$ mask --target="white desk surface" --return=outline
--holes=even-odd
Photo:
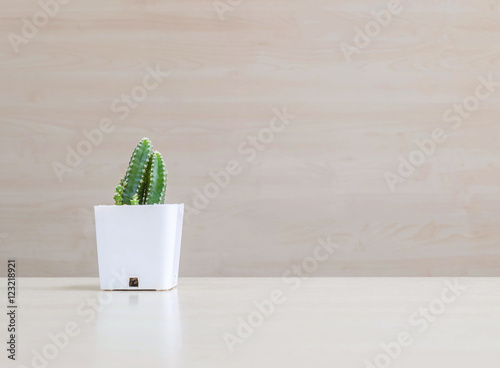
[[[0,367],[37,367],[44,368],[44,361],[36,360],[36,352],[49,356],[45,367],[107,367],[361,367],[370,367],[366,360],[373,362],[379,357],[377,368],[384,363],[382,343],[392,343],[394,356],[386,367],[420,368],[425,367],[500,367],[500,278],[470,278],[458,279],[466,288],[454,294],[448,290],[443,278],[312,278],[303,280],[297,289],[277,278],[181,278],[177,288],[167,292],[145,291],[100,292],[97,278],[19,278],[17,296],[18,311],[17,360],[13,362],[7,359],[4,347]],[[268,300],[273,289],[283,292],[284,300],[249,336],[242,338],[231,353],[223,338],[225,332],[237,337],[238,317],[247,319],[250,313],[257,311],[253,303]],[[398,352],[394,342],[403,331],[412,342]],[[60,336],[62,350],[51,345],[50,333]],[[69,324],[79,331],[65,341],[64,332]],[[2,300],[6,309],[6,278],[2,282]],[[6,313],[2,313],[2,329],[6,333],[8,323]],[[421,308],[429,308],[436,313],[424,316]],[[423,321],[431,320],[425,328]],[[254,313],[257,324],[259,315]]]

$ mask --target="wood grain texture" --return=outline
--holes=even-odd
[[[321,264],[316,276],[444,276],[449,275],[500,276],[500,160],[498,110],[500,87],[454,132],[442,118],[445,111],[474,93],[479,77],[491,74],[500,81],[500,5],[498,1],[403,1],[404,10],[348,64],[338,44],[352,41],[357,27],[364,27],[372,18],[369,11],[386,9],[387,1],[350,1],[244,1],[220,20],[211,1],[71,1],[16,54],[7,40],[9,32],[21,33],[22,17],[31,18],[39,8],[35,0],[7,0],[0,5],[0,208],[1,258],[17,257],[21,276],[96,276],[97,270],[93,205],[112,203],[113,189],[124,172],[131,151],[138,140],[147,135],[164,154],[169,172],[168,202],[192,205],[194,188],[202,189],[210,180],[209,171],[222,169],[230,159],[240,162],[244,170],[185,227],[181,260],[181,276],[278,276],[313,253],[317,238],[329,235],[342,247],[337,254]],[[436,127],[447,129],[448,138],[393,194],[384,178],[384,172],[397,170],[399,155],[406,156],[416,148],[415,140],[428,138]],[[85,139],[83,131],[96,129],[103,118],[110,118],[115,128],[59,183],[51,163],[65,161],[67,146],[74,148]],[[296,117],[250,164],[238,152],[238,145],[268,126],[274,110],[285,107]],[[125,119],[111,108],[113,101],[142,83],[148,66],[170,73]]]
[[[192,277],[180,278],[178,287],[168,292],[99,292],[99,280],[95,278],[59,278],[18,278],[19,295],[16,301],[20,305],[16,334],[18,345],[16,363],[4,367],[21,365],[28,366],[34,355],[50,342],[50,336],[63,331],[69,321],[79,328],[78,336],[71,336],[69,345],[49,363],[52,368],[158,367],[193,368],[208,366],[224,368],[283,367],[368,367],[366,361],[379,363],[386,360],[377,357],[396,344],[401,333],[408,334],[410,343],[402,347],[394,365],[407,368],[438,367],[468,368],[472,366],[490,367],[500,359],[498,344],[500,321],[500,279],[494,278],[317,278],[305,280],[298,289],[282,282],[281,278],[222,278]],[[243,335],[242,321],[255,321],[272,301],[277,300],[275,307],[253,327],[251,336]],[[9,323],[7,313],[2,313],[0,321],[5,327]],[[231,335],[246,336],[232,345]],[[7,301],[7,292],[0,289],[0,297]],[[455,296],[448,286],[454,285]],[[0,278],[0,282],[7,284],[6,278]]]

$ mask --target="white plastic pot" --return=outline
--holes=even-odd
[[[100,284],[101,290],[168,290],[177,286],[181,244],[184,204],[166,204],[158,205],[95,206],[95,216]]]

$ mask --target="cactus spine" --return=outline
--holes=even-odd
[[[126,204],[131,205],[158,204],[163,204],[165,199],[167,179],[167,172],[164,161],[160,153],[156,151],[153,152],[153,147],[149,139],[144,138],[137,145],[131,157],[125,177],[116,188],[114,197],[116,205]]]

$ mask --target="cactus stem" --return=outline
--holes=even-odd
[[[116,205],[128,204],[132,205],[147,204],[160,204],[164,203],[166,191],[167,173],[163,158],[159,152],[153,150],[151,142],[147,138],[143,138],[137,145],[132,155],[124,178],[120,181],[120,185],[116,187],[115,200]]]

